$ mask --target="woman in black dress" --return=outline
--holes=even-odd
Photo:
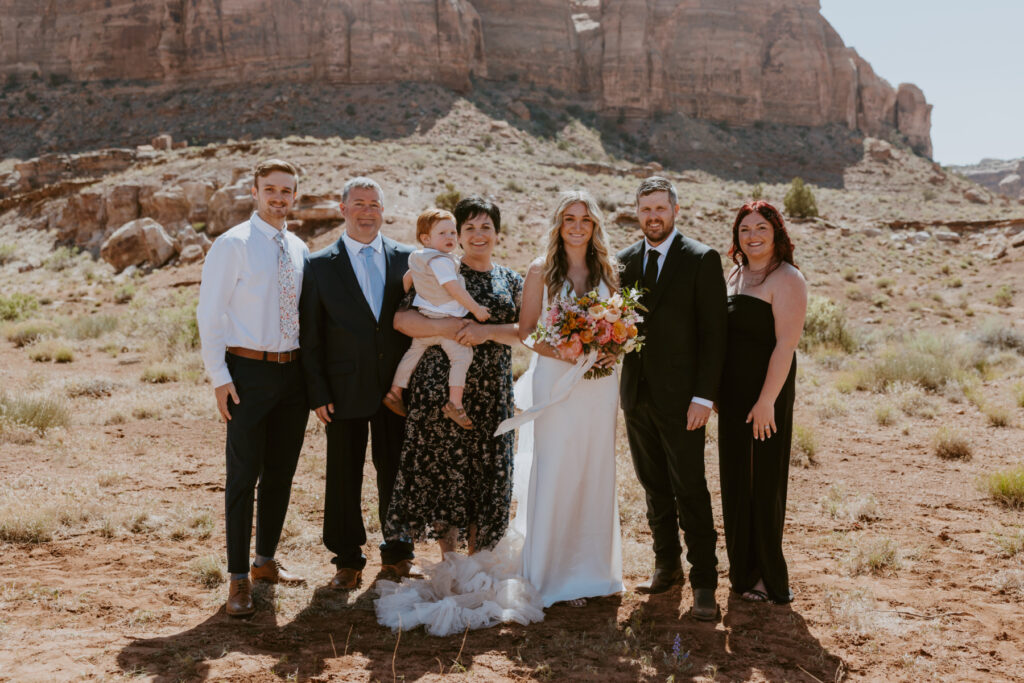
[[[719,401],[719,453],[724,523],[732,589],[746,600],[789,603],[792,599],[782,544],[791,442],[796,368],[795,352],[802,332],[807,303],[806,281],[793,262],[793,246],[779,212],[767,202],[757,201],[743,205],[735,219],[729,255],[736,264],[728,279],[728,344]]]
[[[504,536],[508,523],[512,489],[513,432],[493,437],[498,424],[513,414],[511,345],[518,344],[518,323],[523,281],[517,272],[492,262],[492,254],[500,229],[500,212],[493,203],[480,197],[468,197],[457,204],[454,213],[463,255],[460,270],[469,293],[491,313],[487,323],[456,319],[429,319],[410,309],[395,314],[395,328],[410,336],[444,335],[474,347],[474,358],[468,372],[465,393],[465,407],[474,427],[466,430],[441,414],[448,397],[449,359],[438,346],[427,349],[413,374],[405,397],[408,410],[401,461],[386,522],[388,537],[403,537],[413,540],[437,539],[443,553],[450,552],[463,540],[471,551],[493,547]]]

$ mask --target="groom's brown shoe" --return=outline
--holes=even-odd
[[[251,569],[251,577],[253,582],[262,581],[274,584],[279,584],[291,586],[305,585],[305,579],[288,571],[283,567],[274,559],[270,559],[257,568],[254,564]]]
[[[251,615],[255,612],[255,607],[252,599],[250,579],[246,578],[234,579],[230,581],[229,592],[229,597],[225,606],[225,610],[228,615],[234,617],[243,617]]]
[[[646,582],[638,585],[636,589],[638,593],[653,594],[663,593],[668,590],[673,586],[677,585],[681,585],[685,583],[685,574],[680,566],[667,567],[665,566],[656,566],[650,579]]]
[[[422,571],[414,563],[412,559],[406,559],[393,564],[382,564],[381,569],[382,578],[393,580],[398,580],[405,578],[419,579],[423,577]]]
[[[346,591],[355,589],[359,584],[361,579],[362,571],[350,568],[340,568],[331,580],[329,584],[332,589]]]

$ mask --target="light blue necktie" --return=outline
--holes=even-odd
[[[368,245],[360,249],[360,254],[363,259],[368,279],[370,304],[375,318],[379,319],[382,303],[384,284],[384,279],[382,274],[376,264],[374,258],[374,248]]]

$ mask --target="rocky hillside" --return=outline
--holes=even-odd
[[[975,165],[954,166],[953,170],[964,177],[997,193],[1011,198],[1018,198],[1024,201],[1024,158],[1010,160],[984,159]]]
[[[524,85],[561,94],[582,109],[619,118],[644,118],[673,114],[737,125],[768,123],[797,126],[837,125],[877,137],[901,136],[919,154],[931,156],[930,107],[917,87],[906,83],[894,88],[837,35],[820,13],[818,0],[477,0],[294,0],[284,3],[267,0],[67,0],[58,4],[0,0],[0,75],[11,89],[34,78],[44,83],[119,81],[171,89],[242,83],[370,84],[411,81],[437,84],[465,92],[482,82]],[[527,103],[544,97],[534,89],[523,94]],[[530,113],[519,101],[511,112],[521,117]]]

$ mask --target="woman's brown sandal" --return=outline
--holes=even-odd
[[[396,395],[389,391],[383,399],[383,404],[393,412],[403,417],[407,416],[407,409],[401,397]]]
[[[456,407],[450,400],[442,407],[442,413],[457,424],[466,429],[473,429],[473,424],[463,407]]]

